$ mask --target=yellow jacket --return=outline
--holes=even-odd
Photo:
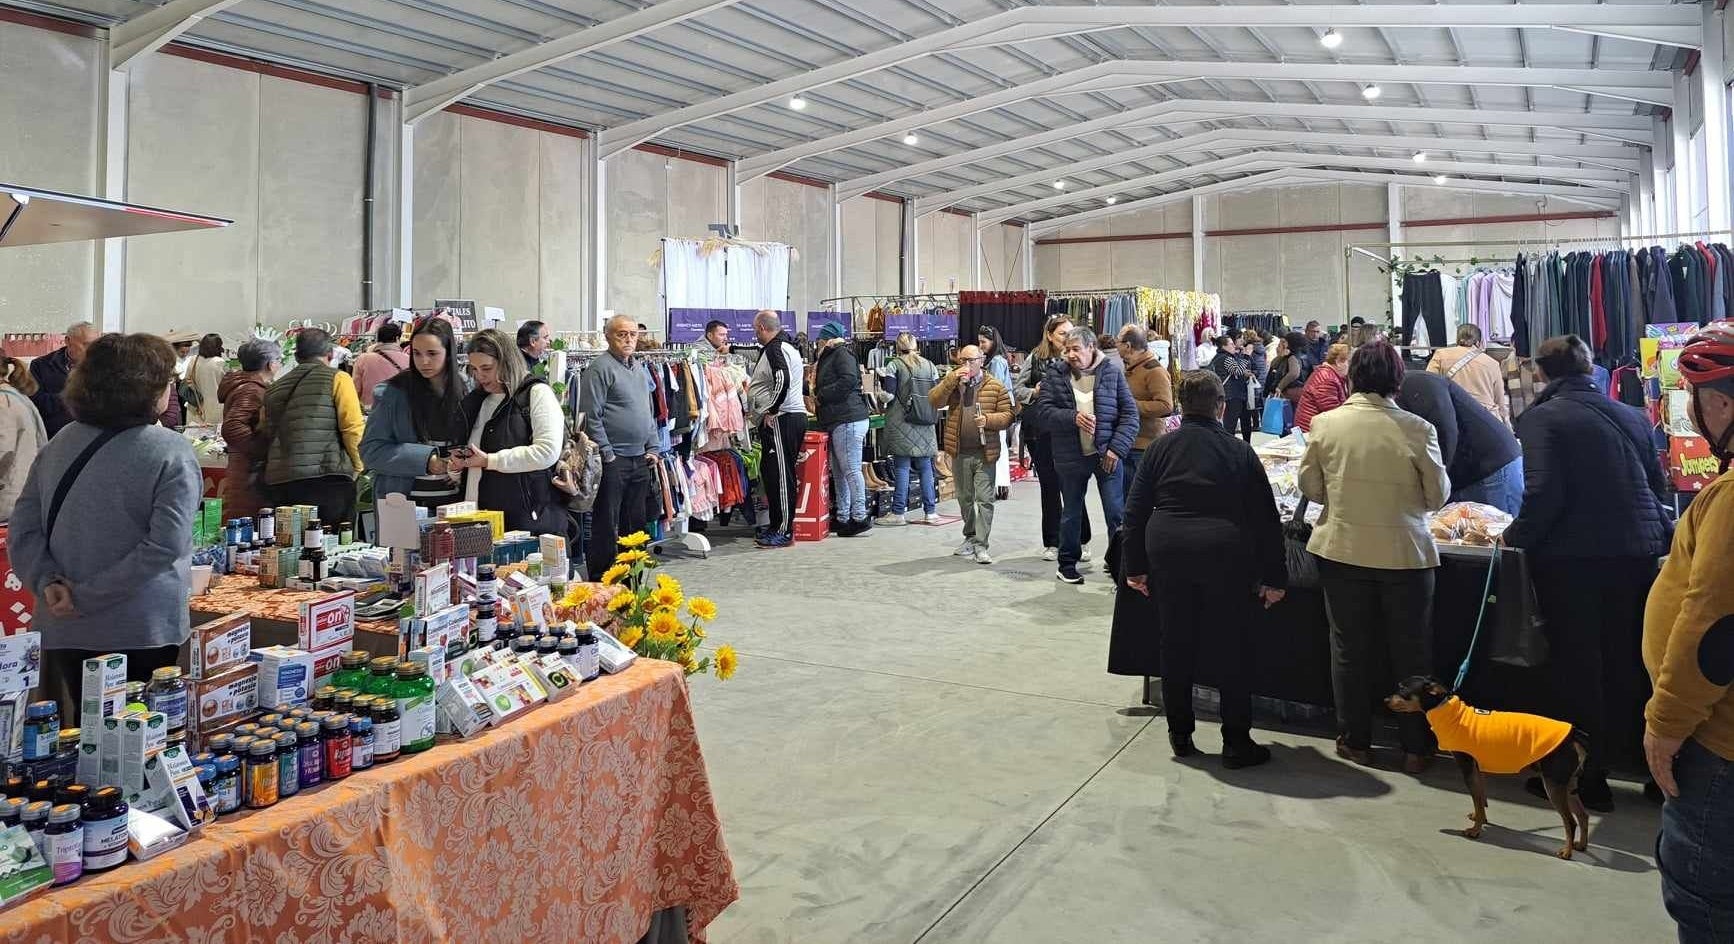
[[[1312,553],[1335,562],[1377,569],[1406,570],[1436,567],[1440,559],[1427,525],[1427,515],[1443,506],[1451,490],[1434,427],[1427,420],[1403,410],[1386,397],[1356,392],[1340,407],[1314,417],[1299,469],[1299,490],[1325,510],[1307,546]]]
[[[1729,552],[1734,539],[1734,471],[1723,475],[1696,496],[1676,527],[1670,553],[1652,587],[1646,607],[1642,652],[1655,689],[1644,711],[1648,729],[1661,737],[1694,739],[1724,759],[1734,760],[1734,702],[1728,687],[1734,680],[1734,555]]]

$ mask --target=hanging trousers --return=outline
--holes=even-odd
[[[1405,275],[1402,296],[1402,341],[1405,346],[1412,343],[1414,325],[1418,317],[1425,319],[1429,343],[1435,346],[1446,346],[1452,343],[1452,337],[1447,334],[1441,276],[1437,271]]]

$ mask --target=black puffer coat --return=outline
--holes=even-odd
[[[846,343],[832,344],[819,353],[815,370],[814,393],[817,406],[817,419],[820,426],[828,430],[844,424],[867,420],[869,415],[857,359]]]

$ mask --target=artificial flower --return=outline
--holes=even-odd
[[[648,543],[650,539],[648,534],[642,531],[622,537],[618,539],[617,544],[621,547],[631,549],[639,548]]]
[[[660,588],[650,593],[649,598],[655,608],[677,610],[683,604],[683,595],[676,589]]]
[[[640,550],[629,550],[621,552],[617,555],[616,560],[617,565],[620,564],[633,565],[649,559],[650,555],[646,551]]]
[[[563,598],[558,602],[561,607],[581,607],[589,602],[594,592],[590,585],[582,583],[577,583],[571,585]]]
[[[652,615],[649,621],[648,628],[651,640],[656,643],[664,645],[676,641],[676,635],[681,628],[678,618],[668,611],[661,611]]]
[[[644,633],[640,627],[634,626],[628,626],[617,637],[622,644],[629,648],[634,648],[643,639]]]
[[[677,662],[690,674],[696,667],[696,662],[691,652],[684,651],[679,654]]]
[[[714,602],[704,597],[693,597],[687,603],[688,610],[693,616],[705,621],[710,621],[716,618],[718,611]]]
[[[620,593],[613,598],[606,606],[609,611],[617,614],[622,613],[629,609],[637,602],[635,597],[629,593]]]
[[[724,645],[717,650],[715,659],[716,673],[719,680],[728,680],[734,675],[738,667],[738,657],[732,646]]]
[[[626,564],[619,564],[617,563],[606,570],[603,575],[602,582],[606,585],[616,585],[630,573],[630,566]]]
[[[657,588],[672,590],[679,593],[682,589],[679,581],[665,573],[657,574]]]

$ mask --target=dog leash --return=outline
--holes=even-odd
[[[1468,648],[1460,665],[1452,688],[1452,692],[1458,692],[1466,679],[1484,621],[1491,595],[1491,584],[1501,556],[1502,543],[1496,542],[1493,546],[1475,626]]]

